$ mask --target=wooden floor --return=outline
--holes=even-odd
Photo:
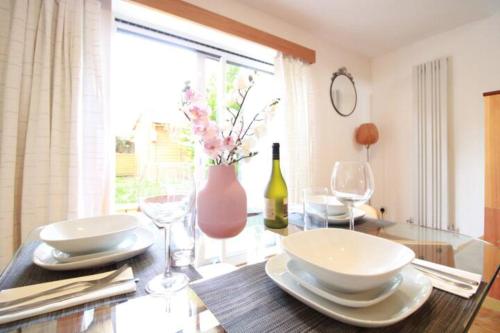
[[[496,333],[500,332],[500,300],[489,296],[487,296],[470,329],[469,332],[474,333]],[[498,275],[494,284],[500,284],[500,280]]]

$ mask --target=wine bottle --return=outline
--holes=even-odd
[[[265,200],[264,221],[266,226],[270,228],[286,228],[288,224],[288,193],[287,186],[281,173],[280,166],[280,160],[279,143],[273,143],[272,150],[272,168],[271,177],[268,183],[265,193]]]

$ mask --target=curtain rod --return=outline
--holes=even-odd
[[[115,18],[115,21],[124,24],[136,27],[142,29],[160,34],[166,36],[181,40],[187,42],[191,43],[222,52],[253,61],[260,63],[265,65],[274,66],[274,64],[255,58],[242,54],[225,49],[201,42],[175,34],[153,28],[118,18]],[[210,54],[199,50],[196,51],[210,55],[214,56],[214,54]]]

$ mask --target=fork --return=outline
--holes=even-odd
[[[10,307],[19,304],[44,296],[74,288],[78,286],[100,286],[107,283],[112,281],[116,277],[126,270],[130,266],[126,263],[114,272],[109,274],[104,277],[97,279],[86,281],[79,281],[73,282],[57,287],[46,290],[24,297],[20,298],[10,301],[0,302],[0,308]]]

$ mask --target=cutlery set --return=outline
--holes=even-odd
[[[419,264],[415,262],[411,262],[417,268],[421,270],[430,274],[431,273],[438,275],[441,277],[444,277],[456,280],[458,281],[452,281],[450,282],[455,282],[459,281],[464,283],[468,286],[479,286],[479,282],[475,280],[470,279],[454,274],[446,272],[430,267]]]
[[[0,324],[34,316],[106,298],[136,291],[136,283],[139,280],[134,277],[132,270],[128,265],[124,265],[115,271],[93,275],[85,277],[73,278],[66,280],[50,282],[10,289],[0,291]]]
[[[115,271],[101,278],[91,280],[79,281],[73,282],[49,289],[13,300],[0,302],[0,316],[3,316],[18,312],[41,307],[52,303],[59,302],[76,297],[92,293],[101,289],[120,285],[131,281],[138,282],[138,279],[134,278],[122,279],[115,281],[113,280],[118,277],[130,267],[127,263]],[[62,293],[71,290],[76,290],[68,293]],[[42,298],[41,300],[35,301],[35,300]]]
[[[452,279],[446,277],[438,273],[432,272],[424,268],[417,266],[415,266],[416,269],[422,272],[427,275],[453,285],[454,286],[461,288],[472,290],[474,289],[473,285],[456,281]]]

